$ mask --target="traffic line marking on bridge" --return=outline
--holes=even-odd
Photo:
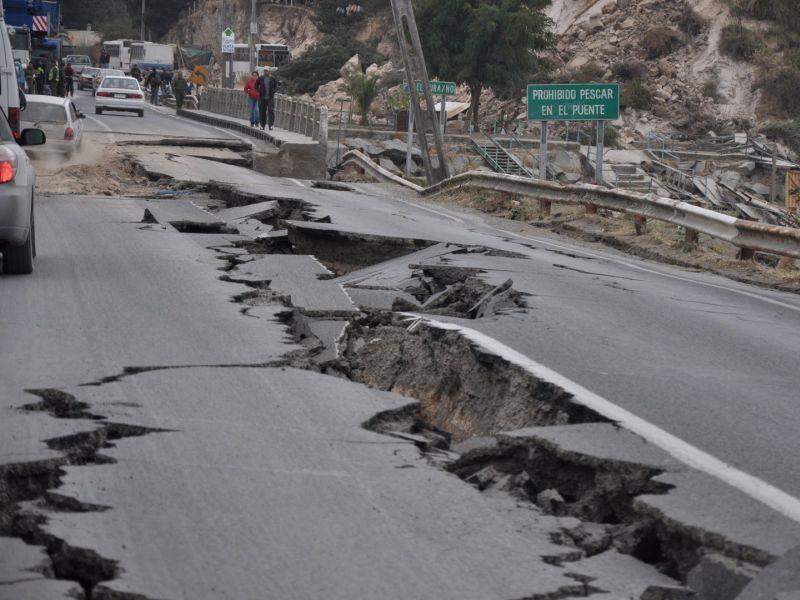
[[[660,271],[635,264],[608,254],[600,253],[573,246],[565,246],[542,238],[532,237],[505,230],[492,227],[496,231],[501,232],[505,235],[527,240],[560,249],[582,254],[622,265],[637,270],[651,274],[730,292],[768,303],[800,313],[800,305],[795,305],[755,293],[720,284],[702,281],[679,275]]]
[[[400,313],[416,321],[438,329],[456,331],[473,343],[485,350],[527,371],[537,378],[560,387],[572,395],[575,401],[589,408],[665,451],[676,459],[692,468],[712,476],[760,502],[793,521],[800,523],[800,500],[759,478],[749,474],[713,456],[591,391],[557,372],[537,362],[484,333],[458,324],[438,321],[416,313]]]

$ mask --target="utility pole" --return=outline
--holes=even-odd
[[[257,56],[255,46],[255,39],[258,32],[258,28],[256,15],[257,5],[257,0],[251,0],[251,15],[249,37],[249,39],[250,72],[255,71],[257,66]]]
[[[145,38],[146,31],[145,28],[145,20],[146,4],[146,0],[142,0],[141,13],[141,24],[140,37],[141,41],[146,41]]]

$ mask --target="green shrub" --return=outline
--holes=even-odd
[[[757,33],[739,24],[726,25],[722,30],[719,44],[719,48],[722,53],[737,60],[750,61],[761,47],[761,43]]]
[[[800,15],[796,0],[729,0],[735,14],[741,16],[774,21],[791,28],[796,28],[800,27]]]
[[[623,81],[631,81],[635,79],[641,79],[647,75],[647,69],[645,64],[641,61],[632,59],[627,59],[614,64],[613,71],[617,78]]]
[[[353,100],[362,119],[362,125],[368,125],[369,111],[379,92],[379,79],[375,76],[369,76],[357,70],[348,71],[341,89],[349,95]]]
[[[347,39],[341,40],[332,35],[326,37],[320,42],[311,47],[299,57],[280,69],[281,77],[289,94],[301,94],[305,93],[314,94],[319,87],[328,82],[340,78],[339,70],[353,55],[358,54],[363,64],[381,63],[385,60],[373,50],[365,45]]]
[[[681,45],[681,40],[679,32],[671,27],[661,26],[656,26],[648,30],[643,37],[643,46],[649,59],[655,59],[671,53]]]
[[[781,141],[797,154],[800,154],[800,119],[789,120],[769,123],[761,128],[759,132],[770,138]]]
[[[779,66],[773,66],[765,65],[760,79],[756,86],[762,89],[764,99],[779,112],[791,118],[800,118],[800,96],[797,92],[800,88],[800,71],[793,65],[784,64]]]
[[[629,83],[623,85],[621,92],[620,103],[622,107],[629,107],[642,110],[650,110],[652,103],[652,95],[649,89],[645,83],[641,78],[635,78]]]
[[[590,62],[577,69],[573,74],[573,79],[578,82],[586,82],[584,83],[594,82],[602,80],[605,71],[596,61],[590,61]]]
[[[690,36],[695,36],[702,32],[708,22],[692,8],[687,3],[684,7],[678,20],[678,26],[681,31]]]

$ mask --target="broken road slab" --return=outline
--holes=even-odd
[[[117,464],[69,467],[61,491],[84,502],[115,507],[106,512],[51,514],[46,530],[74,546],[90,548],[125,567],[116,579],[101,584],[113,590],[159,598],[354,598],[358,597],[467,599],[516,598],[557,591],[574,584],[562,568],[544,563],[539,553],[554,551],[544,532],[556,523],[546,517],[538,527],[535,513],[527,512],[528,531],[520,533],[514,518],[506,519],[494,502],[450,475],[428,465],[414,445],[365,430],[360,425],[377,412],[401,407],[409,400],[337,379],[291,369],[195,369],[188,380],[180,369],[144,373],[99,387],[72,390],[88,403],[138,400],[136,425],[167,430],[121,441],[105,451]],[[580,572],[580,563],[573,564],[569,571]],[[219,556],[236,557],[220,563]]]

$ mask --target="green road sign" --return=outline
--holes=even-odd
[[[619,118],[619,84],[578,84],[528,85],[527,92],[528,119],[532,121],[577,121],[600,120],[614,120]]]
[[[456,91],[456,83],[454,82],[430,81],[429,84],[432,95],[436,96],[445,95],[455,95]],[[418,80],[415,83],[416,91],[421,94],[424,92],[422,81]],[[408,92],[408,84],[406,80],[404,83],[404,90]]]

